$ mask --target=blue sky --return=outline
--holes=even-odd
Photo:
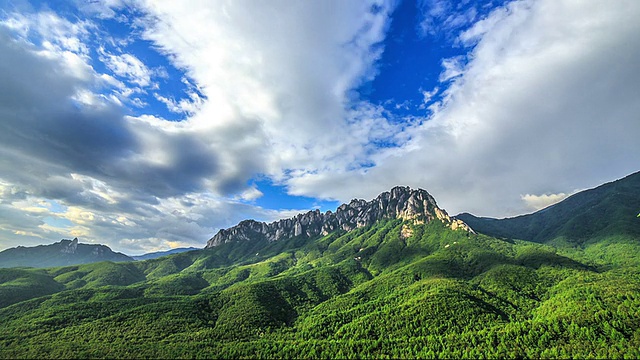
[[[78,0],[62,2],[16,0],[0,4],[0,158],[0,248],[47,243],[78,236],[82,241],[106,244],[119,251],[135,254],[182,246],[203,246],[215,232],[247,218],[270,221],[313,209],[332,210],[353,198],[370,199],[398,184],[427,189],[450,214],[466,211],[485,216],[511,216],[540,209],[575,192],[637,171],[640,130],[637,63],[640,58],[637,18],[640,8],[638,1],[574,2],[566,0],[460,1],[443,0],[346,2],[342,1],[204,1]]]

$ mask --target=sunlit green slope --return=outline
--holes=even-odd
[[[640,277],[638,252],[627,254],[625,262],[609,261],[598,253],[520,241],[506,241],[461,230],[453,231],[437,220],[421,226],[399,220],[386,220],[372,226],[315,238],[293,238],[272,243],[258,242],[228,243],[212,249],[195,251],[137,263],[101,263],[49,269],[0,269],[0,294],[18,294],[0,303],[0,357],[44,358],[237,357],[349,358],[480,357],[640,357]]]

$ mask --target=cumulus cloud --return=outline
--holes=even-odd
[[[154,70],[132,54],[102,49],[89,39],[96,24],[86,20],[68,21],[50,12],[4,17],[0,27],[0,189],[0,235],[5,241],[1,245],[33,244],[72,233],[134,253],[182,245],[202,245],[216,230],[247,218],[270,220],[296,212],[266,210],[251,204],[262,192],[249,183],[259,175],[286,186],[291,194],[346,201],[355,197],[370,198],[398,184],[426,188],[450,213],[468,211],[487,216],[516,215],[579,188],[586,188],[636,171],[640,132],[639,74],[636,70],[640,52],[639,23],[640,3],[630,0],[615,2],[576,2],[559,0],[513,1],[482,18],[470,7],[451,9],[443,1],[431,2],[431,19],[445,25],[425,35],[444,31],[469,52],[462,58],[443,59],[442,84],[422,94],[430,116],[395,118],[381,105],[361,100],[353,90],[375,77],[394,3],[379,0],[369,4],[354,1],[268,2],[233,1],[213,4],[207,1],[110,1],[88,5],[84,10],[100,18],[115,18],[125,7],[136,32],[188,77],[187,99],[176,99],[155,90]],[[183,113],[183,121],[171,122],[153,114],[132,116],[124,106],[145,102],[131,95],[136,91],[147,91],[171,111]],[[102,58],[110,74],[101,74],[92,67],[91,43]]]
[[[153,71],[146,66],[145,64],[132,54],[123,54],[115,55],[110,53],[103,48],[100,48],[99,51],[101,55],[100,60],[115,74],[140,87],[146,87],[152,84]]]
[[[420,109],[423,109],[427,107],[431,102],[434,97],[439,91],[439,87],[437,87],[430,91],[422,90],[420,91],[423,96],[423,101],[421,105],[420,104]]]
[[[215,176],[223,172],[217,160],[238,164],[228,157],[215,157],[218,148],[202,141],[204,136],[211,135],[214,141],[226,136],[238,126],[211,134],[201,134],[178,124],[154,118],[136,118],[125,116],[119,106],[100,98],[89,101],[78,101],[102,79],[87,63],[88,75],[79,77],[67,70],[70,64],[57,57],[42,53],[37,46],[24,39],[16,39],[7,27],[0,27],[0,52],[4,55],[0,67],[0,111],[2,118],[0,125],[0,163],[3,185],[2,190],[3,198],[2,209],[4,222],[0,226],[3,239],[14,239],[2,246],[29,244],[22,236],[39,242],[82,234],[85,240],[102,241],[118,247],[117,241],[127,232],[118,232],[115,223],[108,232],[100,227],[121,216],[132,217],[140,227],[133,239],[144,240],[160,223],[149,220],[147,216],[160,217],[162,204],[171,198],[195,191],[217,191],[229,187],[230,178],[237,176],[237,170],[232,167],[226,175]],[[65,213],[54,212],[41,207],[25,207],[20,205],[21,198],[35,202],[45,199],[56,200],[68,208]],[[209,218],[211,224],[200,228],[199,237],[190,237],[191,244],[202,242],[219,222]],[[53,226],[45,222],[44,216],[65,219],[76,225],[67,227]],[[242,151],[242,140],[234,144]],[[164,240],[171,231],[165,228]],[[170,224],[172,219],[165,219],[164,224]],[[252,211],[236,211],[247,215]],[[37,214],[32,209],[42,209]]]
[[[348,118],[350,90],[375,74],[372,67],[382,50],[372,47],[384,39],[391,5],[380,1],[375,2],[379,11],[373,12],[371,4],[338,1],[305,3],[271,2],[262,4],[240,1],[226,3],[222,6],[201,2],[196,5],[169,1],[161,1],[138,4],[148,15],[144,36],[174,60],[175,65],[185,69],[191,78],[195,79],[208,100],[191,120],[199,129],[234,123],[252,123],[262,131],[238,136],[244,140],[253,135],[262,137],[253,141],[259,147],[242,149],[246,157],[268,152],[263,166],[251,171],[267,173],[275,178],[282,178],[285,169],[300,172],[315,171],[318,166],[340,168],[361,160],[366,154],[367,139],[352,135],[353,128],[363,128],[357,117]],[[179,109],[171,99],[161,99],[172,108]],[[374,126],[386,127],[385,119],[381,118]],[[194,5],[202,11],[193,12]]]
[[[108,19],[113,18],[117,16],[116,10],[123,8],[126,4],[126,0],[109,0],[93,1],[77,0],[73,0],[76,5],[82,12],[102,18]]]
[[[60,209],[41,208],[37,215],[9,199],[3,209],[16,221],[0,225],[2,236],[13,244],[27,244],[68,234],[81,234],[86,240],[106,243],[120,250],[150,250],[170,244],[203,244],[217,227],[228,226],[248,217],[269,220],[292,214],[292,210],[276,211],[245,204],[258,198],[262,192],[246,184],[259,173],[285,178],[290,173],[314,171],[323,160],[327,168],[355,166],[371,152],[370,140],[386,139],[390,124],[380,115],[375,121],[361,114],[382,111],[363,104],[358,110],[348,109],[351,89],[374,74],[372,67],[382,49],[372,47],[384,38],[390,6],[380,3],[376,6],[352,3],[278,4],[230,3],[223,7],[206,3],[196,4],[202,11],[174,2],[129,2],[147,17],[137,20],[145,37],[197,82],[187,93],[191,100],[186,102],[156,96],[172,108],[191,116],[180,122],[170,122],[152,115],[128,116],[121,106],[132,90],[125,82],[142,88],[153,86],[153,71],[134,55],[94,48],[111,74],[101,74],[94,70],[87,55],[89,33],[75,29],[97,26],[86,21],[81,27],[50,12],[46,15],[52,24],[66,24],[52,34],[61,39],[74,37],[79,42],[42,40],[48,33],[32,30],[40,15],[9,15],[0,27],[2,61],[0,65],[0,110],[4,116],[0,127],[2,180],[10,191],[30,201],[53,200]],[[122,8],[123,2],[112,2],[113,6],[85,8],[101,17],[114,16],[109,10]],[[101,95],[101,87],[112,87],[117,95]],[[64,220],[65,226],[44,218]],[[26,171],[14,171],[26,163]]]
[[[170,111],[175,113],[179,113],[194,114],[199,111],[203,104],[205,100],[196,92],[188,92],[189,99],[184,98],[177,101],[173,98],[166,97],[158,94],[154,94],[154,97],[159,101],[165,104]]]
[[[455,56],[457,57],[447,58],[442,60],[443,72],[440,74],[439,79],[440,82],[445,82],[457,77],[464,73],[465,60],[465,56]]]
[[[418,128],[410,128],[411,140],[400,149],[393,149],[373,156],[376,165],[370,169],[339,173],[319,172],[292,179],[289,183],[293,192],[347,200],[354,196],[368,198],[396,184],[419,186],[431,191],[443,206],[453,213],[467,211],[486,216],[511,216],[531,210],[520,194],[555,194],[595,186],[637,171],[637,155],[640,151],[640,120],[640,104],[635,97],[640,91],[640,75],[636,65],[640,55],[640,23],[634,20],[640,15],[640,3],[633,1],[605,2],[582,2],[542,0],[512,2],[494,12],[461,35],[461,39],[471,43],[468,63],[461,75],[452,80],[434,114]]]
[[[421,0],[417,3],[421,11],[421,20],[417,27],[423,36],[436,36],[443,34],[448,37],[454,37],[457,30],[463,29],[473,24],[478,16],[478,12],[477,7],[492,5],[484,2],[472,1],[430,0]]]

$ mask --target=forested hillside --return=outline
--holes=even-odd
[[[640,226],[637,218],[640,211],[640,171],[621,179],[572,195],[563,201],[531,214],[523,215],[511,218],[499,219],[477,217],[466,212],[457,216],[476,230],[493,236],[516,239],[520,239],[543,243],[560,239],[573,244],[583,244],[589,241],[598,240],[612,236],[622,236],[636,239],[640,238]]]
[[[228,243],[209,249],[133,263],[102,263],[45,269],[0,269],[0,358],[176,358],[187,357],[214,358],[247,357],[308,358],[523,357],[615,357],[640,358],[640,249],[636,243],[610,241],[621,246],[579,248],[566,246],[558,247],[517,240],[502,240],[460,229],[454,231],[438,219],[425,225],[399,219],[388,219],[366,227],[310,238],[302,236],[274,242],[261,241]]]

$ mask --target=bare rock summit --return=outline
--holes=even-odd
[[[449,216],[446,211],[438,207],[434,198],[426,191],[422,189],[414,190],[408,187],[395,187],[390,191],[382,193],[376,198],[370,201],[355,199],[349,203],[340,205],[335,212],[328,211],[324,214],[317,210],[298,215],[292,218],[276,221],[269,224],[252,220],[246,220],[231,228],[221,230],[207,242],[206,249],[234,241],[265,240],[271,242],[293,237],[302,236],[311,237],[321,235],[326,235],[337,230],[349,231],[358,228],[372,225],[377,222],[384,219],[402,219],[418,224],[425,224],[436,219],[442,222],[454,230],[459,229],[471,232],[474,231],[462,221]]]

